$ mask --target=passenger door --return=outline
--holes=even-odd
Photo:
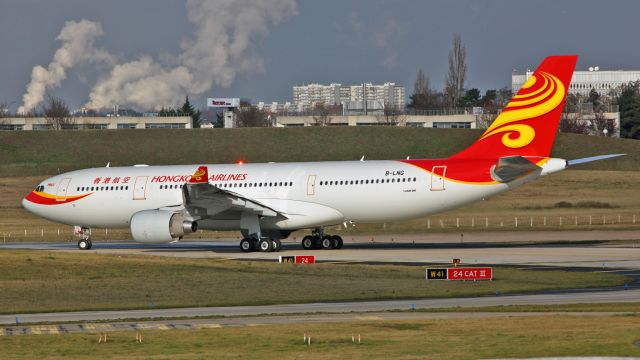
[[[432,169],[430,188],[431,191],[441,191],[445,190],[445,184],[446,166],[434,166]]]
[[[315,194],[315,187],[317,175],[310,175],[308,176],[307,189],[307,195],[310,196],[314,196]]]
[[[146,185],[148,180],[148,176],[140,176],[136,178],[134,186],[133,200],[145,200],[146,198]]]
[[[60,182],[57,189],[56,194],[56,201],[64,201],[66,200],[68,188],[71,180],[71,178],[63,178]]]

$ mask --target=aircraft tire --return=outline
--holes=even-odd
[[[89,250],[91,247],[91,241],[82,239],[78,241],[78,248],[81,250]]]
[[[252,243],[252,239],[245,238],[241,240],[240,244],[240,248],[242,252],[249,252],[254,251],[254,248]]]
[[[320,248],[324,250],[330,250],[334,248],[334,242],[332,236],[331,236],[325,235],[327,236],[323,236],[320,242]]]
[[[273,249],[271,250],[274,252],[278,252],[281,250],[282,246],[281,241],[278,239],[272,239],[272,245]]]
[[[341,249],[343,246],[343,240],[340,236],[336,235],[334,235],[333,237],[332,235],[333,247],[335,249]]]
[[[305,250],[310,250],[314,248],[314,242],[315,244],[314,237],[309,235],[304,237],[303,238],[301,242],[302,248]]]
[[[272,241],[271,239],[263,239],[258,242],[259,247],[259,250],[262,252],[270,252],[273,250],[273,246]]]

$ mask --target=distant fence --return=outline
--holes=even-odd
[[[432,217],[406,222],[387,223],[360,225],[356,224],[356,233],[366,234],[378,232],[391,233],[419,233],[459,231],[477,231],[552,230],[640,229],[640,214],[628,213],[599,213],[574,215],[570,214],[557,215],[513,216],[488,216]],[[5,243],[9,242],[32,241],[77,241],[72,227],[31,227],[29,228],[5,228],[0,231],[1,241]],[[129,229],[92,229],[92,240],[131,240],[131,235]],[[185,239],[216,239],[220,238],[240,240],[239,231],[215,231],[201,230],[194,234],[190,235]],[[339,232],[345,231],[343,226],[337,226],[335,230]]]

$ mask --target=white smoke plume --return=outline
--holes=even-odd
[[[229,87],[239,72],[248,71],[263,71],[263,61],[252,49],[252,44],[258,39],[267,35],[271,25],[276,25],[297,14],[296,0],[274,0],[270,1],[250,0],[188,0],[186,4],[188,21],[193,25],[195,30],[193,38],[184,41],[181,45],[183,52],[175,58],[173,64],[164,64],[147,56],[130,62],[116,65],[107,76],[102,77],[91,91],[87,107],[93,109],[111,108],[114,104],[129,105],[146,109],[158,108],[162,106],[179,104],[184,98],[184,94],[199,95],[209,90],[215,85]]]
[[[77,22],[73,21],[66,22],[56,39],[62,42],[62,46],[55,52],[52,62],[45,68],[38,65],[33,68],[30,82],[27,86],[27,90],[23,97],[23,105],[18,109],[18,113],[23,114],[32,110],[41,103],[47,90],[59,86],[66,79],[66,69],[85,63],[103,64],[112,65],[116,58],[104,50],[94,47],[94,41],[103,34],[102,26],[98,23],[83,19]]]
[[[270,26],[276,25],[297,14],[296,0],[186,0],[187,20],[194,26],[194,37],[181,42],[182,53],[169,61],[159,61],[147,55],[125,63],[116,63],[116,57],[104,50],[93,47],[95,39],[103,35],[101,24],[85,20],[67,22],[57,39],[63,42],[48,67],[37,66],[33,68],[31,81],[23,98],[23,104],[18,111],[22,114],[33,109],[41,103],[47,90],[57,87],[66,79],[66,70],[79,64],[108,64],[108,72],[99,76],[89,95],[89,101],[85,106],[90,109],[99,110],[118,105],[133,106],[144,110],[177,105],[184,99],[184,95],[199,95],[209,90],[215,85],[226,87],[230,86],[239,72],[263,70],[263,60],[252,50],[252,43],[268,34]]]

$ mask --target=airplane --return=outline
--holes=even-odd
[[[240,251],[281,251],[281,241],[297,230],[310,229],[310,233],[301,240],[302,249],[340,249],[343,245],[342,237],[325,233],[325,227],[343,224],[385,222],[410,219],[453,209],[493,196],[577,164],[625,155],[613,154],[566,161],[550,155],[577,56],[548,56],[478,140],[467,148],[447,158],[364,161],[346,161],[199,165],[108,167],[72,171],[46,179],[22,200],[23,207],[42,218],[74,226],[79,239],[78,249],[91,249],[91,228],[129,228],[134,240],[141,243],[172,243],[199,229],[220,230],[240,230],[243,238],[240,242]]]

